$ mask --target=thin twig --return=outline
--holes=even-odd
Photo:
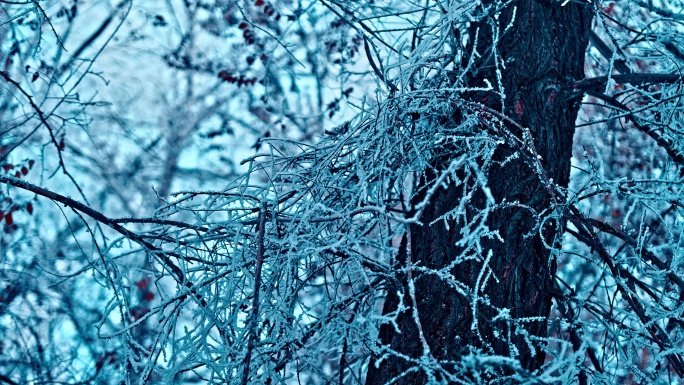
[[[618,284],[618,289],[629,304],[645,328],[662,351],[670,352],[673,347],[669,337],[665,331],[648,317],[643,306],[633,294],[634,290],[634,282],[635,278],[619,265],[616,265],[602,243],[597,238],[585,225],[584,216],[574,207],[570,205],[570,209],[575,218],[571,220],[579,232],[572,232],[577,239],[595,250],[609,269]],[[666,357],[673,369],[680,378],[684,378],[684,361],[680,353],[668,353]],[[621,278],[625,279],[626,283],[619,279]]]
[[[265,225],[267,214],[267,202],[262,202],[259,218],[257,241],[257,249],[254,284],[254,291],[252,301],[252,312],[248,326],[248,330],[249,336],[242,380],[242,385],[248,385],[249,373],[251,359],[255,341],[257,336],[257,331],[259,311],[259,298],[261,282],[261,273],[263,264],[264,252],[264,248]]]

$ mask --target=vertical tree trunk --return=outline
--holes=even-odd
[[[498,231],[503,240],[484,240],[483,257],[491,250],[492,256],[489,264],[498,283],[492,278],[480,295],[488,296],[494,306],[509,309],[512,318],[541,317],[545,320],[525,323],[523,331],[492,320],[498,313],[487,306],[478,307],[477,330],[471,330],[473,310],[471,300],[459,294],[441,279],[432,275],[414,275],[418,311],[431,355],[440,360],[457,360],[474,348],[488,354],[517,356],[525,370],[535,370],[543,364],[545,354],[533,351],[520,333],[525,332],[532,336],[546,336],[555,268],[544,242],[551,243],[557,234],[552,225],[543,230],[544,240],[537,234],[525,237],[536,225],[536,216],[527,209],[503,208],[492,213],[487,221],[490,229]],[[581,97],[569,98],[559,93],[569,82],[583,78],[584,58],[592,16],[590,3],[571,2],[563,6],[557,1],[535,0],[515,0],[501,11],[498,22],[503,32],[515,13],[515,23],[500,37],[497,47],[506,64],[501,77],[505,95],[506,115],[531,131],[535,146],[549,177],[563,187],[568,184],[574,126]],[[441,220],[429,225],[435,219],[453,209],[460,198],[459,188],[437,189],[421,218],[424,226],[410,226],[410,251],[413,264],[438,269],[447,266],[460,251],[456,246],[459,234],[455,223],[447,229]],[[490,166],[488,174],[489,186],[496,201],[519,202],[541,212],[551,206],[549,193],[524,158],[520,157],[515,160]],[[410,357],[419,358],[423,351],[413,314],[408,309],[397,318],[400,334],[390,325],[383,326],[380,337],[383,343]],[[423,384],[428,378],[420,371],[404,372],[415,365],[397,358],[381,361],[377,369],[374,361],[370,362],[366,384],[383,384],[398,377],[397,384]],[[496,80],[495,66],[491,53],[492,41],[491,26],[482,21],[471,26],[472,32],[479,28],[477,47],[482,57],[468,83],[474,87],[483,85],[483,79]],[[452,271],[455,279],[474,288],[482,267],[482,261],[459,263]],[[470,98],[497,111],[501,111],[501,100],[494,92],[473,94]],[[384,313],[395,311],[399,302],[395,290],[388,290]],[[504,145],[494,155],[494,161],[505,159],[515,148]],[[409,307],[412,303],[405,286],[403,303]],[[425,171],[423,184],[436,177],[429,171]],[[483,197],[472,200],[476,209],[482,207]],[[520,131],[512,125],[507,128],[520,137]],[[514,348],[505,339],[508,331]],[[501,373],[511,373],[509,368],[502,368]],[[449,164],[448,158],[435,163]]]

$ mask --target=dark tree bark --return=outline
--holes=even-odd
[[[487,221],[490,229],[498,231],[503,240],[485,239],[483,257],[491,250],[493,254],[489,264],[499,283],[490,281],[479,295],[488,296],[494,306],[509,309],[513,318],[542,317],[544,321],[524,323],[524,331],[503,322],[492,322],[498,312],[485,304],[478,307],[478,331],[471,330],[473,309],[471,300],[459,294],[440,278],[430,275],[414,275],[417,306],[425,338],[431,349],[430,354],[438,360],[457,360],[474,347],[485,353],[515,357],[505,336],[509,331],[523,369],[532,371],[544,364],[544,353],[533,353],[521,332],[534,336],[546,336],[555,268],[546,244],[552,243],[558,234],[553,224],[543,229],[544,241],[538,234],[526,237],[537,224],[537,217],[528,210],[509,207],[495,210]],[[502,82],[506,96],[506,115],[522,126],[530,129],[534,144],[549,178],[563,187],[568,184],[574,127],[582,95],[563,96],[561,90],[584,76],[584,58],[591,26],[592,12],[590,5],[571,2],[564,6],[556,1],[532,0],[514,0],[499,15],[501,31],[508,25],[516,8],[514,25],[500,37],[497,47],[507,66],[502,72]],[[427,225],[454,208],[460,196],[460,188],[438,189],[420,218],[425,225],[409,227],[412,264],[437,269],[447,266],[460,251],[456,245],[459,232],[455,222],[447,230],[442,221]],[[523,156],[505,163],[496,163],[488,169],[489,186],[496,201],[519,202],[541,213],[552,205],[550,193]],[[399,334],[391,325],[384,325],[379,333],[382,343],[410,357],[419,358],[423,350],[412,313],[409,309],[398,316]],[[398,384],[419,384],[428,382],[422,371],[403,372],[416,365],[397,358],[381,361],[378,369],[373,360],[369,366],[366,384],[383,384],[401,375]],[[468,82],[472,86],[482,86],[483,79],[496,80],[495,67],[490,48],[482,57]],[[482,267],[481,260],[459,263],[452,273],[456,279],[474,289]],[[473,33],[479,27],[477,48],[492,47],[491,27],[486,20],[471,26]],[[390,289],[384,306],[384,313],[395,311],[399,302],[395,289],[401,289],[405,296],[403,303],[408,306],[412,304],[404,278],[403,288]],[[471,94],[470,99],[500,112],[502,102],[494,92]],[[518,149],[505,145],[496,150],[494,161],[500,161]],[[444,169],[451,159],[434,159],[435,169]],[[484,197],[475,197],[472,202],[474,211],[484,206]],[[424,186],[437,176],[429,169],[423,177]],[[507,128],[520,138],[521,131],[512,123]],[[406,250],[399,254],[398,263],[406,263]],[[501,368],[499,374],[511,374],[511,368]]]

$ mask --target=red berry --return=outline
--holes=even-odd
[[[146,278],[140,280],[135,283],[136,287],[141,290],[145,290],[148,288],[151,281],[151,279],[150,277],[146,277]]]
[[[234,77],[232,75],[229,71],[225,70],[221,70],[218,74],[218,77],[222,80],[231,83],[235,81]]]

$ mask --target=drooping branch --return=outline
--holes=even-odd
[[[577,239],[594,250],[606,265],[617,282],[617,288],[628,303],[645,328],[649,333],[650,337],[654,340],[661,350],[671,352],[673,348],[670,338],[666,332],[656,323],[649,316],[639,299],[634,295],[635,291],[635,286],[638,285],[637,279],[628,271],[619,265],[615,263],[603,244],[593,232],[589,228],[587,218],[582,215],[577,208],[570,206],[571,215],[570,220],[577,229],[577,231],[565,229]],[[672,368],[679,378],[684,378],[684,358],[678,353],[668,353],[666,357]]]
[[[387,80],[375,63],[369,48],[368,40],[364,35],[364,48],[365,52],[370,64],[376,75],[381,80],[394,92],[399,92],[398,88],[391,82]]]
[[[620,84],[629,84],[633,86],[642,86],[651,84],[676,83],[682,80],[682,75],[676,74],[641,73],[631,73],[629,74],[621,74],[584,79],[571,83],[568,91],[572,94],[593,91],[602,90],[610,79]]]
[[[559,295],[555,296],[555,301],[561,316],[567,320],[571,325],[577,317],[577,315],[572,307],[566,303],[564,296],[561,295],[562,291],[557,282],[555,288],[558,292]],[[569,328],[570,340],[575,351],[579,351],[582,347],[582,337],[581,339],[579,328],[573,325]],[[591,346],[586,346],[587,355],[596,371],[600,373],[604,372],[603,367],[598,359],[594,350]],[[588,384],[588,381],[586,371],[583,367],[579,373],[578,378],[580,385]]]
[[[0,175],[0,183],[7,184],[36,194],[62,204],[78,212],[85,214],[98,222],[111,228],[120,234],[142,246],[159,257],[165,265],[181,283],[186,284],[185,276],[182,270],[169,258],[169,254],[181,258],[181,256],[167,251],[162,250],[145,240],[141,235],[129,230],[112,219],[84,204],[73,199],[43,188],[11,176]]]
[[[8,377],[4,375],[0,375],[0,381],[1,381],[8,384],[13,385],[17,385],[19,384],[15,382]]]
[[[621,74],[629,74],[632,72],[626,63],[624,59],[613,59],[613,57],[616,53],[618,54],[622,54],[622,51],[618,48],[614,51],[594,32],[592,31],[589,36],[591,44],[597,49],[606,60],[611,61],[612,59],[614,68],[618,70]]]
[[[596,91],[590,90],[586,93],[601,100],[602,100],[608,104],[625,112],[626,114],[626,118],[633,123],[636,128],[650,137],[662,148],[663,148],[674,162],[683,167],[684,167],[684,155],[676,150],[673,146],[671,142],[646,125],[641,123],[630,108],[612,96],[606,95]]]
[[[581,220],[586,225],[597,229],[604,233],[612,235],[618,238],[634,249],[639,247],[638,241],[624,231],[616,228],[607,223],[591,218],[580,218],[566,213],[567,218],[571,220]],[[684,291],[684,281],[681,277],[671,270],[671,268],[651,251],[644,247],[640,249],[642,255],[647,261],[663,271],[666,272],[666,276]]]

